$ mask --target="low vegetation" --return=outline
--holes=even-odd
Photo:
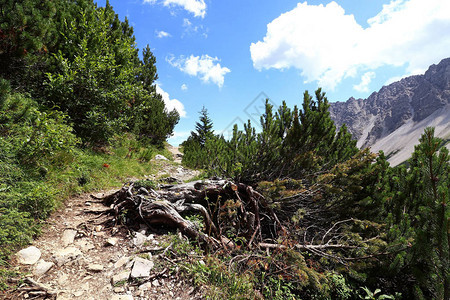
[[[14,250],[30,242],[39,232],[42,222],[71,195],[121,185],[127,177],[139,177],[153,172],[153,168],[148,162],[155,154],[163,152],[166,138],[170,136],[179,118],[177,111],[167,111],[161,96],[156,93],[155,81],[158,77],[155,65],[156,61],[148,45],[143,51],[140,59],[132,29],[127,20],[122,22],[109,3],[104,7],[97,7],[93,0],[69,1],[39,1],[35,0],[15,1],[0,1],[0,253],[0,288],[4,288],[4,279],[14,273],[7,269],[9,256]]]
[[[344,126],[337,131],[329,115],[327,99],[320,89],[315,92],[315,99],[305,92],[301,111],[296,106],[291,110],[283,103],[275,113],[268,102],[260,123],[260,132],[248,122],[241,131],[235,125],[232,137],[228,140],[213,134],[213,125],[205,109],[201,111],[196,130],[183,144],[183,163],[188,166],[202,168],[210,175],[225,177],[250,185],[263,196],[258,199],[261,220],[252,227],[260,236],[260,244],[254,245],[255,235],[246,235],[240,224],[246,223],[245,214],[240,213],[239,203],[244,203],[245,211],[250,208],[240,193],[233,199],[210,199],[210,213],[226,210],[233,226],[226,227],[222,218],[216,225],[221,233],[233,242],[231,249],[222,249],[212,257],[217,261],[210,268],[224,264],[227,271],[236,276],[250,274],[247,284],[248,289],[266,299],[447,299],[449,295],[449,221],[450,156],[442,141],[434,136],[434,128],[426,129],[407,164],[394,168],[390,167],[383,153],[374,154],[368,149],[358,149]],[[202,268],[192,268],[194,273],[209,273]],[[263,210],[269,207],[274,215]]]

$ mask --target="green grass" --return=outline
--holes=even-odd
[[[71,153],[59,152],[49,160],[44,160],[33,166],[25,166],[13,158],[9,159],[0,156],[0,291],[6,287],[6,279],[13,274],[8,267],[8,261],[12,253],[25,246],[39,235],[41,224],[53,211],[64,204],[65,200],[74,195],[118,187],[131,178],[142,178],[146,175],[154,174],[157,170],[157,165],[147,159],[143,160],[139,154],[145,151],[152,153],[152,157],[159,153],[167,155],[166,150],[162,149],[138,147],[132,154],[128,153],[125,154],[112,148],[105,153],[100,153],[89,150],[74,149]]]

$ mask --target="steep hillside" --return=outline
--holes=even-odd
[[[377,92],[372,93],[367,99],[356,99],[352,97],[345,102],[331,103],[330,112],[332,118],[339,127],[345,123],[353,135],[358,141],[357,146],[362,147],[371,147],[373,151],[383,150],[389,157],[391,164],[396,165],[408,158],[425,127],[432,126],[436,127],[436,135],[445,139],[450,138],[450,58],[446,58],[436,65],[432,65],[423,75],[411,76],[383,87]]]

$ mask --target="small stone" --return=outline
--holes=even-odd
[[[118,240],[117,238],[108,238],[106,242],[107,246],[115,246],[117,244]]]
[[[75,245],[79,246],[83,252],[88,252],[90,250],[95,249],[95,248],[94,244],[86,240],[83,240],[75,242]]]
[[[96,198],[102,198],[106,195],[103,193],[99,193],[92,195]]]
[[[157,154],[154,159],[157,160],[169,160],[167,158],[162,155],[158,154]]]
[[[37,248],[34,246],[30,246],[30,247],[20,250],[17,254],[19,263],[24,264],[30,265],[34,264],[40,259],[41,255],[41,251]]]
[[[61,239],[63,246],[67,246],[73,243],[76,235],[77,233],[77,231],[72,229],[66,229],[63,233],[63,234]]]
[[[117,260],[114,264],[114,268],[117,269],[121,267],[127,263],[130,259],[128,256],[123,256]]]
[[[121,293],[125,292],[125,289],[122,287],[114,287],[113,290],[115,293]]]
[[[34,275],[39,276],[43,275],[51,269],[54,265],[54,263],[52,262],[46,262],[45,260],[41,259],[37,262],[37,263],[33,272]]]
[[[66,247],[68,248],[58,250],[54,255],[53,257],[55,261],[58,266],[61,266],[71,261],[73,261],[81,257],[82,256],[82,252],[78,249],[74,247]]]
[[[72,294],[76,297],[79,297],[83,295],[84,291],[77,291]]]
[[[137,232],[136,231],[135,236],[133,239],[133,243],[136,247],[140,247],[147,241],[147,237],[143,234],[139,232]]]
[[[94,227],[94,230],[97,232],[101,232],[103,227],[101,226],[103,225],[98,225]]]
[[[85,202],[86,207],[87,206],[91,206],[92,205],[91,202],[87,202],[89,201]]]
[[[103,265],[97,264],[89,264],[87,268],[88,271],[96,272],[100,272],[103,271],[104,268]]]
[[[132,270],[131,275],[132,278],[146,277],[150,276],[150,272],[154,265],[153,261],[152,261],[138,257],[136,257],[135,260]]]
[[[152,281],[152,286],[157,287],[161,286],[160,285],[159,281],[156,279]]]
[[[151,289],[152,284],[151,282],[147,282],[145,283],[141,285],[140,285],[138,289],[142,291],[146,291],[150,289]]]
[[[116,275],[114,275],[111,279],[111,281],[112,285],[116,285],[118,282],[127,281],[130,276],[131,271],[124,271]]]

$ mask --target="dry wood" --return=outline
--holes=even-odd
[[[125,214],[130,226],[142,223],[149,225],[164,225],[178,229],[185,235],[210,247],[215,248],[220,245],[224,246],[224,237],[228,240],[225,248],[233,249],[236,244],[221,234],[234,227],[236,237],[242,237],[248,241],[244,243],[249,247],[263,240],[262,228],[266,228],[272,224],[278,224],[280,229],[284,229],[274,212],[269,206],[262,195],[249,186],[242,183],[237,184],[224,180],[208,180],[174,185],[158,191],[151,191],[151,193],[144,189],[134,189],[134,183],[128,183],[120,190],[103,198],[91,197],[101,201],[110,208],[100,212],[108,214],[113,217],[115,224]],[[199,230],[195,224],[182,216],[187,213],[197,214],[203,217],[206,233]],[[265,225],[261,224],[261,214],[264,215]],[[86,211],[95,214],[99,211]]]

